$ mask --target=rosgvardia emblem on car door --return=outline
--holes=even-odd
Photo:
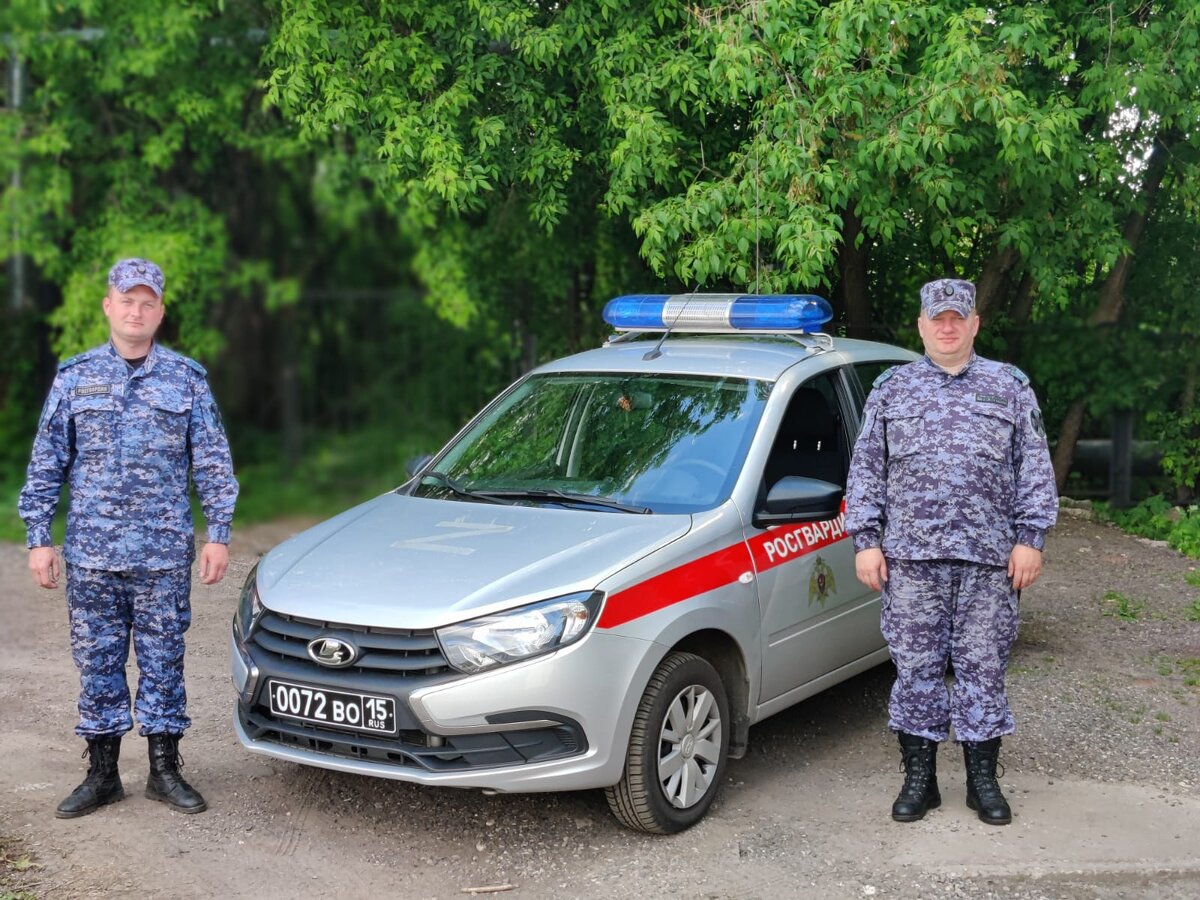
[[[307,652],[312,659],[319,664],[330,667],[345,667],[354,662],[358,655],[357,648],[351,644],[338,638],[328,637],[319,637],[310,641],[307,646]]]
[[[836,593],[836,585],[832,568],[819,555],[815,561],[809,584],[809,602],[811,606],[815,602],[823,606],[830,595]]]

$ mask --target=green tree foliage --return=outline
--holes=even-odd
[[[62,356],[83,349],[105,333],[98,311],[108,266],[121,255],[146,256],[161,261],[168,273],[167,307],[171,340],[185,351],[209,358],[221,342],[205,312],[224,287],[230,210],[214,210],[209,187],[234,151],[254,145],[254,127],[245,107],[256,76],[256,54],[245,47],[255,21],[255,4],[210,2],[180,4],[130,0],[124,2],[13,0],[0,14],[0,28],[22,64],[28,88],[18,115],[5,116],[7,138],[0,165],[9,184],[18,167],[21,189],[8,189],[0,214],[0,255],[24,254],[42,277],[59,287],[63,303],[53,314],[55,352]]]
[[[631,17],[619,3],[549,5],[501,1],[427,4],[423,2],[335,3],[285,0],[266,57],[271,67],[267,97],[294,124],[306,145],[341,156],[347,177],[366,180],[418,247],[413,262],[439,314],[454,322],[504,328],[516,318],[524,331],[544,334],[549,347],[577,347],[596,327],[580,319],[591,298],[629,281],[628,260],[637,260],[626,230],[598,214],[607,181],[606,119],[594,69],[597,37],[615,29],[610,16]],[[637,13],[679,23],[685,16],[679,5],[662,2]]]

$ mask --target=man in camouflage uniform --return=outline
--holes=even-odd
[[[89,775],[56,809],[58,818],[79,817],[125,797],[117,767],[121,738],[133,726],[125,669],[131,633],[140,671],[135,708],[141,735],[148,737],[150,769],[145,795],[189,814],[208,808],[202,796],[183,779],[179,771],[178,740],[189,725],[183,679],[184,634],[190,623],[191,564],[195,555],[189,488],[189,474],[201,499],[210,538],[200,553],[199,578],[208,585],[219,582],[227,570],[230,527],[237,492],[227,440],[202,366],[154,342],[163,314],[164,275],[154,262],[128,258],[112,267],[102,308],[110,324],[110,341],[61,363],[41,416],[18,509],[27,526],[30,569],[38,585],[55,589],[60,570],[51,539],[51,525],[64,481],[70,480],[70,504],[63,552],[73,657],[82,677],[77,734],[88,741]]]
[[[1041,414],[1027,377],[1015,367],[975,356],[972,345],[979,328],[973,283],[944,278],[922,286],[918,326],[927,353],[921,360],[888,370],[877,379],[866,405],[849,475],[846,524],[856,548],[856,573],[863,583],[882,592],[882,629],[898,672],[889,703],[889,727],[898,734],[907,777],[891,813],[897,821],[916,821],[941,803],[936,777],[936,744],[947,739],[951,723],[964,751],[967,770],[967,803],[986,824],[1008,824],[1012,814],[995,777],[1001,737],[1015,730],[1004,682],[1009,655],[1018,631],[1018,592],[1040,576],[1045,535],[1057,519],[1057,495]],[[955,686],[952,695],[944,683],[948,662],[953,663]]]

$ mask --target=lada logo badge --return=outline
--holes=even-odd
[[[345,667],[354,662],[358,655],[357,649],[351,644],[338,638],[326,637],[320,637],[308,642],[307,651],[311,659],[321,665],[331,667]]]

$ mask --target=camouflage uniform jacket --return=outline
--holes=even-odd
[[[1046,532],[1057,520],[1057,493],[1041,413],[1027,377],[1014,367],[973,355],[964,369],[952,376],[927,357],[887,371],[877,379],[864,409],[864,424],[856,444],[848,480],[846,527],[853,537],[856,551],[879,546],[887,557],[916,560],[947,559],[1006,566],[1016,542],[1042,550]]]
[[[51,545],[51,525],[64,479],[70,478],[70,500],[64,556],[69,564],[110,571],[156,571],[189,566],[195,554],[189,488],[189,472],[203,506],[210,542],[227,543],[238,488],[227,441],[203,366],[155,343],[140,368],[132,371],[110,343],[92,349],[61,363],[42,412],[19,505],[30,547]]]

